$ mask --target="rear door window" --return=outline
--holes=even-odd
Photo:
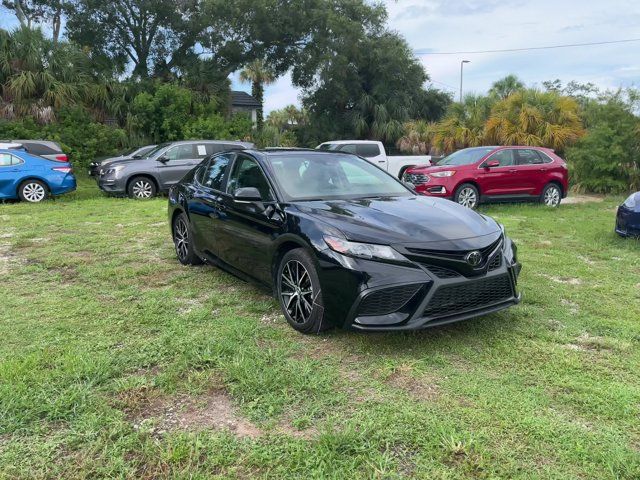
[[[356,144],[356,154],[362,157],[367,158],[375,157],[380,155],[380,149],[378,144]]]
[[[233,158],[233,154],[221,154],[223,155],[218,155],[210,159],[203,173],[201,183],[205,186],[212,189],[220,191],[224,191],[224,185],[225,175]]]
[[[531,149],[517,149],[516,151],[517,161],[517,165],[528,165],[539,164],[543,163],[541,158],[535,150]]]
[[[357,154],[357,148],[355,144],[343,144],[339,149],[339,151],[353,154]]]

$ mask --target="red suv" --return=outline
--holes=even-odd
[[[562,198],[566,197],[568,189],[568,170],[565,162],[550,149],[538,147],[476,147],[460,150],[442,159],[436,166],[426,167],[413,167],[406,170],[402,180],[412,183],[419,194],[448,198],[473,209],[481,202],[534,200],[553,207],[559,205]]]

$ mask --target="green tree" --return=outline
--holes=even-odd
[[[309,112],[311,124],[327,138],[373,138],[388,142],[394,142],[403,134],[403,123],[409,120],[415,94],[420,90],[428,76],[405,41],[395,33],[383,31],[367,33],[361,38],[348,42],[341,46],[331,60],[324,63],[311,86],[305,89],[303,103]]]
[[[272,70],[268,68],[263,60],[257,59],[246,65],[244,69],[240,73],[240,80],[244,82],[250,82],[252,86],[252,96],[257,100],[260,105],[257,109],[257,129],[261,130],[264,122],[263,113],[264,91],[264,87],[275,82],[276,77]]]
[[[523,90],[525,87],[524,83],[515,75],[511,74],[503,78],[494,82],[491,87],[489,91],[489,95],[492,95],[500,99],[504,99],[516,92]]]
[[[432,143],[439,151],[448,153],[461,148],[483,145],[486,141],[486,124],[495,103],[495,97],[472,94],[467,94],[464,98],[462,103],[456,102],[451,104],[444,118],[433,127],[433,138]]]
[[[631,90],[627,92],[619,91],[604,95],[598,100],[591,100],[585,108],[584,117],[587,133],[574,146],[569,148],[566,155],[572,177],[572,182],[578,190],[600,193],[623,193],[640,190],[640,118],[634,113],[639,91]]]
[[[529,89],[516,92],[495,104],[491,111],[491,115],[486,124],[486,141],[503,145],[519,145],[542,146],[550,147],[561,153],[584,133],[579,113],[578,103],[572,98],[560,95],[554,92],[543,92],[533,89]]]
[[[55,117],[55,112],[66,106],[81,104],[99,110],[108,106],[108,92],[105,79],[95,71],[90,57],[73,45],[65,42],[55,45],[51,39],[46,38],[40,29],[30,29],[25,27],[11,32],[0,30],[0,81],[1,95],[0,99],[2,115],[6,118],[20,117],[30,115],[42,122],[51,122]]]

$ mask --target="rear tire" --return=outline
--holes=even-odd
[[[554,183],[550,183],[545,186],[541,195],[540,200],[541,203],[549,207],[554,208],[559,206],[561,202],[562,197],[562,193],[560,187]]]
[[[280,305],[287,322],[296,330],[305,334],[318,333],[331,327],[325,318],[324,306],[320,284],[313,259],[309,253],[301,247],[289,251],[283,257],[278,267],[276,280],[277,288],[277,294]]]
[[[49,197],[49,190],[46,184],[39,180],[31,179],[33,180],[27,180],[20,185],[18,189],[18,197],[23,201],[33,203],[38,203],[43,201]]]
[[[469,183],[466,183],[459,186],[456,190],[454,197],[455,202],[468,208],[474,209],[478,207],[480,197],[478,189],[473,185]]]
[[[184,213],[180,213],[174,220],[172,225],[173,239],[177,257],[180,262],[184,265],[199,265],[203,263],[202,259],[195,254],[189,222],[187,217]]]
[[[157,189],[154,181],[147,177],[142,176],[138,176],[130,180],[128,185],[127,192],[129,197],[137,199],[146,199],[150,198],[155,197],[157,193]]]

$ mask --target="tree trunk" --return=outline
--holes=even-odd
[[[264,122],[263,115],[263,87],[260,81],[254,81],[252,84],[252,96],[258,101],[259,105],[256,111],[256,127],[258,131],[262,131]]]

